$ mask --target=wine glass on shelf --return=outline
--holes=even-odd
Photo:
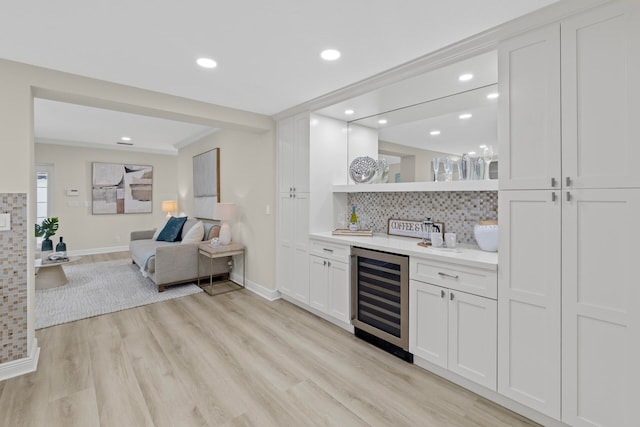
[[[439,167],[440,162],[440,158],[436,157],[435,156],[432,160],[433,169],[434,175],[434,181],[436,182],[438,181]]]
[[[445,181],[449,181],[451,180],[452,172],[452,161],[450,157],[444,157],[442,162],[443,164],[445,176]]]
[[[483,157],[485,163],[484,167],[485,169],[484,176],[485,174],[485,179],[490,179],[490,164],[493,159],[494,153],[493,154],[493,149],[491,145],[488,146],[484,148]]]

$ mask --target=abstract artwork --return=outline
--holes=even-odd
[[[93,163],[92,194],[92,214],[99,214],[152,213],[152,196],[153,166],[123,164],[101,163]]]
[[[220,201],[219,156],[219,147],[193,157],[193,176],[194,198],[194,216],[198,218],[208,219],[212,219],[215,205]]]

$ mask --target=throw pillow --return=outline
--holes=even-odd
[[[156,228],[156,229],[152,238],[152,240],[157,240],[157,239],[159,235],[166,225],[168,221],[168,219],[165,219],[160,227]]]
[[[212,240],[210,239],[215,238],[219,237],[220,228],[222,228],[218,225],[213,225],[210,229],[208,236],[206,240]]]
[[[204,227],[202,221],[198,221],[195,225],[193,225],[182,239],[182,244],[195,243],[202,242],[204,234]]]
[[[160,233],[156,240],[161,241],[173,242],[178,241],[181,235],[181,231],[183,226],[187,219],[187,217],[181,217],[177,218],[175,217],[171,217],[163,229]]]

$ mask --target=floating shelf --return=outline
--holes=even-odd
[[[493,179],[491,180],[451,181],[435,182],[386,183],[382,184],[335,185],[333,187],[333,193],[339,193],[377,192],[425,192],[448,191],[498,191],[498,180]]]

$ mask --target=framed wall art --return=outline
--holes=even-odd
[[[119,214],[152,213],[153,166],[141,165],[106,163],[100,163],[94,162],[92,174],[92,213],[96,215],[101,214]]]
[[[209,219],[214,219],[213,216],[215,206],[220,200],[220,149],[216,148],[193,157],[193,178],[194,200],[194,216],[198,218]]]

